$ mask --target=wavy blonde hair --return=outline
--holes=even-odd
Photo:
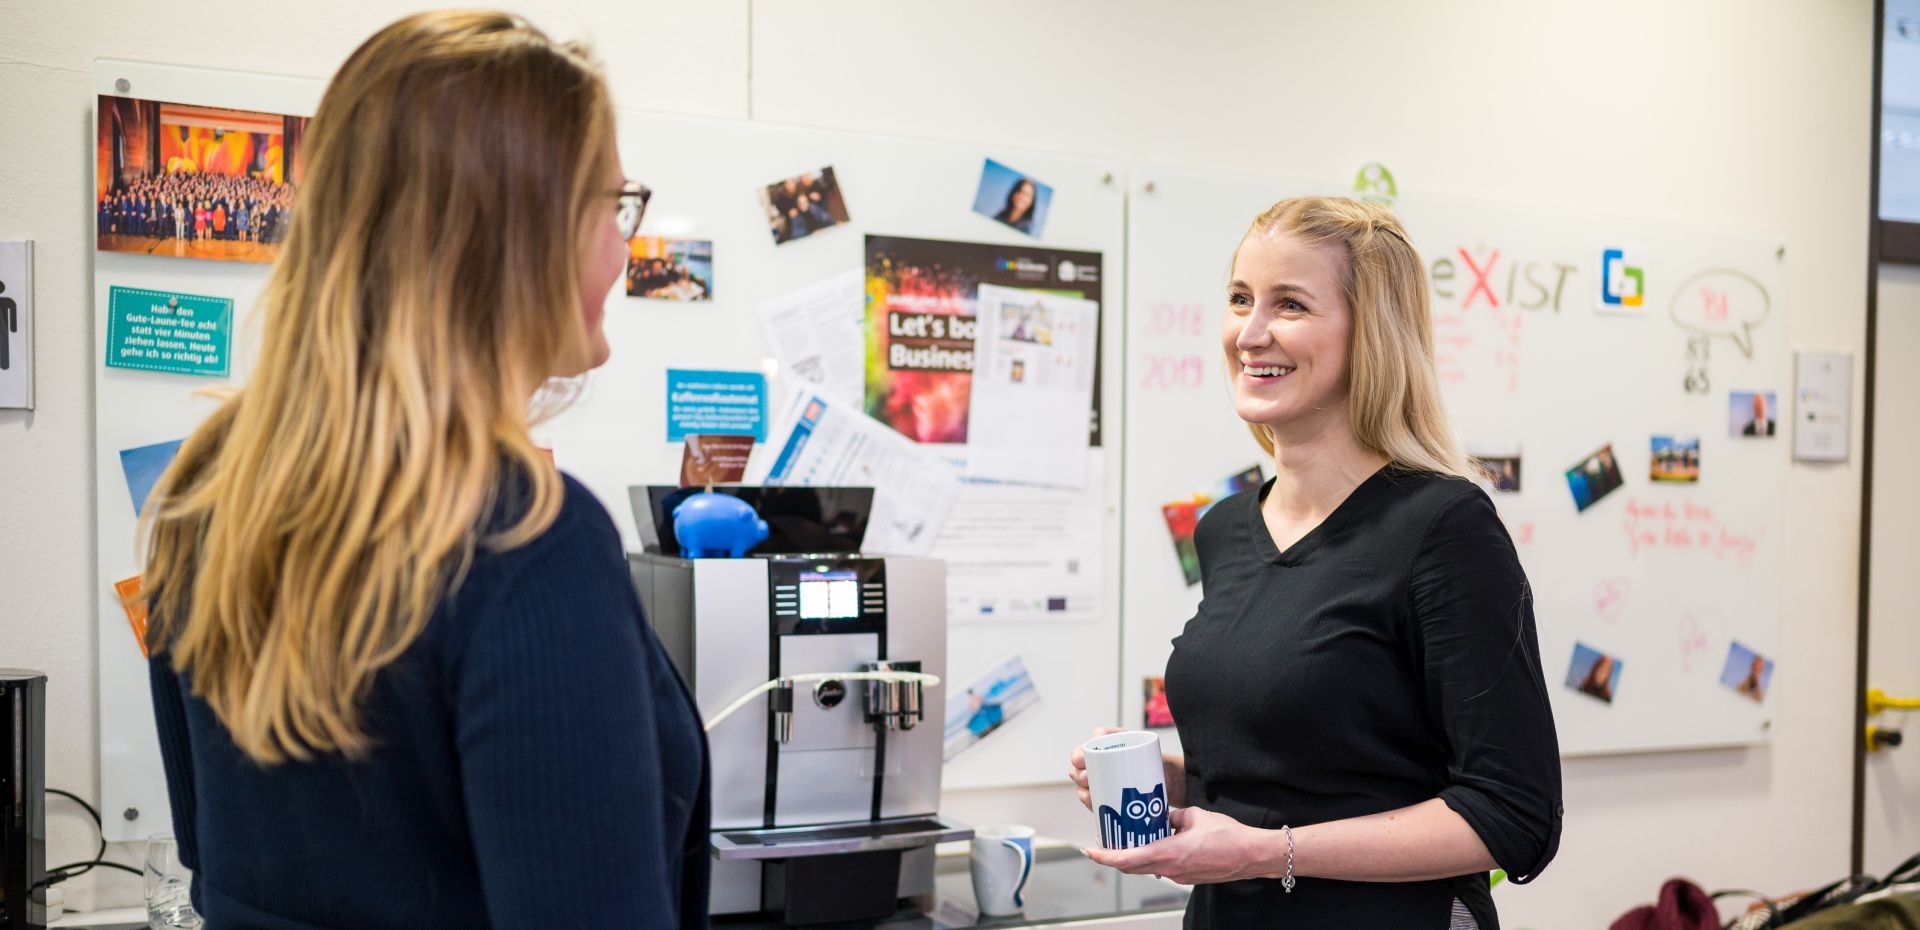
[[[327,89],[304,142],[305,169],[288,236],[263,296],[261,353],[248,381],[187,439],[143,514],[151,649],[167,651],[173,666],[209,704],[245,755],[265,765],[331,751],[357,756],[371,745],[358,711],[378,672],[401,655],[465,572],[477,545],[508,548],[527,543],[553,523],[564,494],[563,484],[528,436],[531,398],[554,372],[586,370],[590,351],[581,309],[580,262],[590,209],[606,205],[605,177],[616,169],[610,100],[598,68],[582,46],[557,43],[516,17],[490,12],[441,11],[402,18],[353,52]],[[501,506],[510,523],[483,540],[480,536]]]
[[[1337,245],[1347,259],[1339,277],[1343,295],[1352,313],[1348,385],[1354,435],[1362,447],[1387,459],[1398,468],[1474,478],[1449,426],[1438,385],[1433,352],[1433,328],[1425,268],[1402,224],[1390,209],[1378,204],[1349,198],[1305,197],[1280,200],[1255,218],[1242,240],[1257,235],[1287,235],[1312,245]],[[1274,437],[1264,425],[1248,424],[1255,440],[1269,457],[1275,454]]]

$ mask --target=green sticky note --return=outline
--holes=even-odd
[[[113,367],[214,377],[228,376],[233,301],[229,299],[135,288],[111,287],[109,293],[108,330],[105,365]]]

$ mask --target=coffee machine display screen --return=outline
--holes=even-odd
[[[804,620],[851,619],[859,616],[861,607],[860,584],[857,573],[850,571],[802,572],[799,577],[799,617]]]

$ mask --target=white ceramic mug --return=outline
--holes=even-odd
[[[1145,731],[1127,731],[1091,738],[1083,746],[1090,791],[1090,803],[1098,819],[1102,848],[1121,849],[1145,845],[1171,835],[1163,762],[1158,735]]]
[[[1013,916],[1024,910],[1023,890],[1031,871],[1033,855],[1032,845],[1035,832],[1032,828],[1014,825],[976,827],[971,845],[970,865],[973,885],[980,912],[983,916]]]

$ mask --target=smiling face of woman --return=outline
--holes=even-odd
[[[1341,287],[1348,260],[1339,244],[1310,243],[1288,234],[1254,232],[1244,240],[1235,254],[1222,338],[1238,416],[1249,423],[1270,428],[1280,438],[1318,434],[1329,428],[1350,430],[1348,374],[1352,314]]]
[[[1030,212],[1035,200],[1035,188],[1031,181],[1023,179],[1016,184],[1012,192],[1009,203],[1012,215],[1017,216],[1023,216]]]

